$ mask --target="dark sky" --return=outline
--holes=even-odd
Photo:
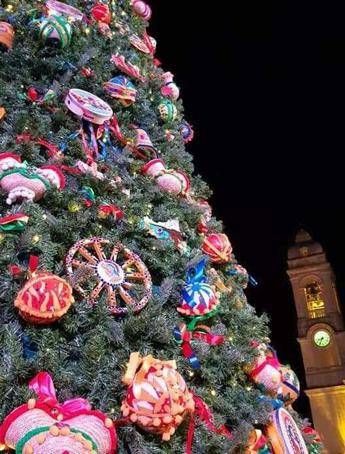
[[[343,260],[345,250],[344,194],[344,165],[341,160],[344,148],[345,64],[345,11],[342,2],[308,2],[280,1],[202,2],[194,0],[150,0],[153,11],[150,32],[158,41],[158,55],[165,69],[173,72],[181,89],[187,118],[194,126],[197,135],[188,150],[194,155],[197,170],[207,180],[214,191],[212,202],[215,214],[223,220],[238,259],[259,280],[259,287],[248,292],[249,300],[258,310],[268,312],[272,319],[272,339],[282,362],[289,362],[303,379],[303,368],[296,338],[296,315],[286,271],[287,249],[299,227],[303,226],[324,246],[335,269],[342,300],[345,301],[345,276]],[[297,408],[308,414],[306,398],[302,398]]]

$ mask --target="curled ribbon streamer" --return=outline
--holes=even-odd
[[[47,372],[39,372],[29,383],[29,388],[35,392],[37,396],[40,403],[46,405],[52,409],[57,409],[66,419],[71,417],[80,411],[85,410],[90,410],[91,406],[87,400],[82,398],[77,398],[66,401],[62,403],[59,403],[56,397],[56,393],[52,378]]]

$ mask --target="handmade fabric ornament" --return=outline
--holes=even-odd
[[[103,3],[97,3],[96,5],[92,7],[91,12],[92,17],[98,22],[101,22],[109,25],[111,21],[111,13],[108,5]]]
[[[151,18],[152,12],[150,6],[143,1],[141,0],[131,0],[132,7],[134,12],[139,16],[143,18],[146,22],[147,21]]]
[[[282,378],[280,370],[281,365],[273,349],[265,344],[258,344],[254,342],[253,345],[257,353],[257,357],[253,363],[246,368],[246,371],[251,379],[261,388],[270,395],[276,396],[279,388],[282,382]]]
[[[20,156],[10,153],[0,153],[0,186],[7,195],[6,203],[10,205],[18,200],[36,201],[42,198],[47,190],[54,186],[58,189],[62,189],[65,184],[65,180],[64,176],[58,167],[54,166],[43,166],[39,168],[33,167],[28,167],[25,163],[21,163]]]
[[[188,143],[193,140],[194,136],[194,131],[192,127],[188,122],[184,121],[180,124],[179,129],[179,131],[184,142],[184,143]]]
[[[302,434],[292,417],[284,408],[280,408],[272,413],[271,422],[266,428],[265,432],[273,448],[274,454],[287,454],[291,453],[298,454],[308,454],[308,450],[304,441]]]
[[[83,18],[83,13],[78,9],[72,6],[62,2],[55,0],[47,0],[46,5],[47,10],[48,12],[48,16],[55,15],[59,16],[60,15],[65,16],[68,20],[72,22],[75,21],[81,21]]]
[[[8,50],[12,49],[13,45],[14,37],[14,31],[12,25],[6,22],[0,21],[0,49]]]
[[[9,215],[1,217],[0,218],[0,230],[1,232],[10,233],[20,233],[24,231],[29,219],[29,216],[28,216],[23,213],[16,213],[14,214]]]
[[[177,309],[181,314],[193,317],[198,316],[210,316],[218,306],[219,302],[214,290],[207,282],[207,278],[205,274],[206,260],[202,259],[195,264],[189,266],[186,273],[185,284],[182,290],[180,304]]]
[[[37,394],[37,399],[30,399],[27,404],[19,406],[7,416],[0,427],[0,445],[4,449],[12,449],[21,454],[53,454],[72,453],[79,454],[83,453],[114,454],[117,448],[117,437],[113,422],[99,411],[93,410],[87,400],[80,398],[75,398],[60,404],[57,399],[54,385],[51,376],[45,372],[40,372],[29,382],[29,388]]]
[[[113,112],[110,106],[105,102],[101,99],[94,95],[86,91],[78,89],[70,89],[65,99],[65,104],[69,110],[79,117],[84,119],[92,123],[100,125],[109,120],[112,116]]]
[[[121,407],[122,412],[124,417],[128,418],[146,431],[162,435],[163,440],[168,441],[175,432],[177,428],[189,413],[193,413],[195,408],[193,395],[189,391],[183,378],[177,371],[176,361],[163,361],[153,358],[151,355],[141,358],[139,352],[131,353],[127,369],[122,380],[124,384],[128,386],[127,393]]]
[[[288,366],[280,366],[280,370],[282,378],[282,382],[280,387],[278,391],[278,397],[283,400],[286,405],[292,404],[298,397],[300,393],[300,383],[297,376],[293,370]]]
[[[140,73],[138,66],[126,62],[125,57],[121,55],[112,55],[110,61],[115,64],[115,65],[118,69],[131,77],[138,79],[144,83],[145,79]]]
[[[165,241],[172,241],[180,252],[185,252],[188,245],[184,241],[181,233],[178,219],[174,219],[163,222],[156,222],[149,218],[150,217],[145,216],[142,223],[142,227],[148,231],[151,235],[160,240]]]
[[[107,93],[112,97],[118,99],[124,107],[128,107],[136,101],[136,97],[137,91],[134,86],[132,82],[123,76],[118,76],[113,78],[109,81],[104,84],[104,88]]]
[[[144,32],[141,38],[135,34],[130,36],[129,39],[130,43],[137,49],[144,53],[145,54],[154,55],[154,54],[156,50],[156,40],[145,32]]]
[[[269,449],[267,445],[267,440],[265,436],[263,434],[261,430],[255,429],[249,435],[248,440],[244,454],[270,454],[271,451]]]
[[[95,237],[78,241],[69,251],[66,258],[66,269],[75,289],[85,298],[92,303],[96,303],[102,294],[106,294],[106,300],[111,312],[116,315],[122,315],[132,311],[136,313],[143,309],[152,297],[152,283],[149,271],[139,257],[119,242],[114,244],[102,238]],[[85,273],[87,282],[75,280],[78,273]]]
[[[221,233],[211,233],[205,237],[202,246],[202,252],[209,256],[211,261],[214,263],[221,264],[228,262],[230,258],[232,250],[232,247],[228,238],[225,234]]]
[[[63,16],[56,15],[52,15],[45,18],[43,18],[41,22],[39,36],[41,41],[45,44],[56,47],[64,48],[71,43],[72,33],[72,28],[70,24]]]
[[[179,98],[180,91],[176,84],[173,82],[173,78],[174,78],[173,74],[169,72],[167,72],[162,75],[163,85],[161,89],[161,93],[163,96],[175,101]]]
[[[143,159],[145,159],[145,160],[154,158],[157,156],[157,152],[151,141],[151,140],[146,131],[140,128],[135,128],[136,134],[135,145],[135,149],[141,153]]]
[[[159,112],[161,119],[165,122],[171,122],[175,120],[177,116],[177,109],[175,105],[168,99],[163,99],[165,100],[162,100],[158,107]]]
[[[162,160],[158,159],[154,159],[146,163],[142,168],[142,173],[148,176],[154,177],[157,184],[163,191],[171,193],[177,195],[185,195],[189,192],[190,188],[190,182],[186,174],[180,170],[166,169],[164,164]]]
[[[120,208],[115,205],[111,204],[104,204],[99,206],[98,211],[98,218],[101,219],[106,219],[111,216],[112,217],[114,221],[118,221],[124,218],[124,213]]]

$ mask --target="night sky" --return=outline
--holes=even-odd
[[[158,41],[157,55],[165,69],[173,72],[180,87],[188,121],[193,124],[196,134],[188,149],[194,156],[196,169],[210,185],[214,192],[212,203],[215,215],[223,221],[238,259],[259,282],[259,286],[247,292],[249,301],[260,312],[264,311],[271,315],[272,341],[282,362],[290,363],[303,382],[303,366],[297,341],[296,314],[286,270],[287,247],[293,242],[297,228],[304,227],[323,245],[335,270],[341,300],[345,309],[345,272],[342,261],[345,256],[344,190],[344,166],[341,162],[344,148],[345,64],[345,10],[341,2],[330,1],[317,3],[286,1],[204,2],[193,0],[177,0],[173,2],[150,0],[153,11],[150,32]],[[308,416],[307,399],[302,397],[294,407]]]

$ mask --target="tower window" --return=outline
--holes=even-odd
[[[316,318],[320,318],[325,316],[325,305],[324,301],[322,297],[322,292],[320,284],[317,282],[312,282],[305,287],[304,290],[307,306],[309,318],[313,319]]]

